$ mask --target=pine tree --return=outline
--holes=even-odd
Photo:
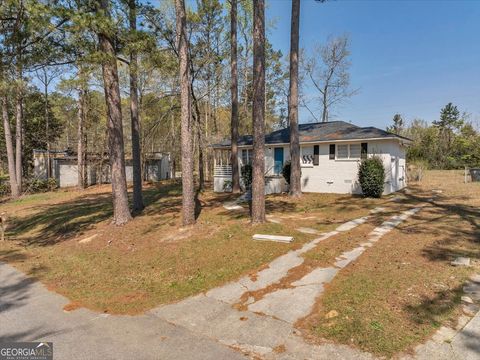
[[[290,84],[288,104],[289,112],[290,140],[291,165],[290,180],[290,196],[297,197],[301,196],[301,179],[300,156],[299,134],[298,125],[298,79],[299,75],[298,71],[299,43],[299,31],[300,9],[300,0],[292,0],[291,27],[290,60]]]
[[[441,141],[440,146],[444,155],[449,153],[451,149],[454,132],[457,129],[463,124],[458,108],[451,103],[448,103],[445,107],[441,109],[440,119],[437,121],[433,121],[433,124],[439,129]]]
[[[181,132],[182,154],[182,213],[183,217],[182,221],[184,226],[195,224],[195,206],[193,168],[193,145],[192,136],[194,128],[193,127],[191,110],[190,65],[188,46],[188,40],[186,28],[186,16],[184,0],[175,0],[177,39],[177,44],[179,60],[179,70],[181,106]]]
[[[113,223],[117,225],[122,225],[131,220],[131,216],[128,204],[128,199],[126,179],[125,160],[122,119],[121,102],[117,64],[112,27],[104,26],[98,26],[97,33],[99,44],[99,48],[103,55],[102,67],[105,97],[107,108],[110,159],[114,217]],[[97,10],[107,24],[110,25],[111,19],[109,11],[109,0],[100,0],[97,4]]]
[[[239,124],[238,101],[238,78],[237,55],[237,0],[231,0],[231,9],[230,13],[231,29],[230,34],[231,56],[231,155],[232,177],[232,191],[236,193],[240,192],[240,178],[238,160],[238,137],[239,135],[238,130]]]
[[[397,113],[398,114],[395,114],[393,118],[393,122],[392,126],[387,127],[387,131],[395,134],[399,135],[402,133],[404,126],[404,121],[401,115]]]
[[[252,180],[252,212],[251,217],[252,223],[261,223],[265,222],[265,122],[265,5],[264,0],[253,0],[254,11],[253,20],[253,100],[252,121],[253,119],[253,157]]]
[[[141,163],[140,140],[140,128],[138,102],[138,69],[137,52],[133,44],[131,51],[130,52],[130,102],[131,124],[132,146],[133,178],[133,211],[138,212],[144,209],[142,191],[142,174]],[[134,36],[137,29],[137,14],[136,0],[129,0],[129,20],[130,30]]]

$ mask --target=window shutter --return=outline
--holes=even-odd
[[[315,145],[314,148],[314,156],[313,165],[316,166],[314,165],[319,165],[319,145]]]
[[[329,158],[330,160],[334,160],[335,158],[335,144],[330,144],[329,149]]]
[[[368,143],[361,143],[361,159],[366,159],[368,154]]]

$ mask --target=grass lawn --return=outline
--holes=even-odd
[[[305,262],[291,271],[276,287],[286,286],[318,267],[331,266],[337,256],[365,241],[374,228],[390,217],[419,204],[427,204],[424,208],[385,236],[353,263],[341,270],[319,299],[311,315],[296,324],[313,341],[332,341],[356,346],[379,355],[392,356],[426,340],[439,326],[453,324],[459,315],[462,284],[470,273],[480,271],[480,183],[463,184],[463,172],[451,171],[429,171],[421,183],[411,184],[410,191],[375,199],[327,194],[306,194],[298,201],[283,195],[267,196],[267,214],[282,223],[268,223],[257,226],[250,226],[247,207],[242,211],[228,211],[222,206],[222,202],[234,199],[228,194],[215,194],[207,189],[197,198],[201,207],[195,227],[181,228],[181,189],[178,183],[168,182],[146,186],[144,193],[147,206],[144,212],[125,226],[116,227],[109,224],[112,215],[110,186],[95,186],[82,192],[60,190],[55,192],[27,196],[19,200],[0,203],[0,212],[6,212],[8,217],[7,241],[0,243],[0,261],[8,262],[71,300],[69,310],[81,306],[108,313],[134,314],[202,292],[247,274],[253,275],[273,259],[318,236],[299,233],[295,228],[310,227],[322,232],[330,231],[345,221],[367,215],[373,207],[382,206],[386,211],[374,215],[365,223],[351,231],[335,235],[304,254]],[[293,244],[251,241],[254,233],[292,235],[296,238]],[[474,268],[453,268],[449,262],[458,255],[471,257],[474,261]],[[262,290],[247,295],[259,298],[272,289]],[[325,316],[334,309],[339,315],[330,319]],[[435,198],[431,201],[433,189],[440,189]]]
[[[341,343],[358,346],[364,350],[389,357],[401,351],[410,350],[415,345],[427,339],[442,325],[453,325],[461,312],[460,301],[463,283],[469,274],[480,271],[480,183],[463,184],[463,172],[451,171],[429,171],[421,183],[410,185],[411,191],[400,204],[415,204],[431,197],[432,189],[441,189],[434,201],[383,238],[352,264],[340,272],[319,300],[313,313],[297,325],[307,330],[315,341],[329,339]],[[341,239],[335,244],[322,244],[305,255],[308,261],[324,262],[326,257],[329,261],[343,250],[345,239]],[[457,256],[469,256],[474,262],[474,268],[457,268],[450,265],[450,261]],[[327,314],[333,310],[339,313],[338,317],[328,318]]]
[[[5,211],[8,217],[7,241],[0,243],[0,261],[5,261],[43,282],[50,288],[66,296],[72,301],[70,309],[81,306],[108,313],[133,314],[204,291],[262,267],[273,259],[315,237],[295,231],[296,227],[307,226],[326,231],[349,219],[364,215],[381,200],[370,200],[357,197],[319,194],[307,194],[300,200],[295,201],[284,195],[267,197],[267,213],[282,220],[282,224],[270,223],[254,227],[249,224],[248,211],[227,211],[221,203],[232,198],[230,194],[215,194],[208,190],[199,195],[201,210],[195,227],[181,228],[181,192],[179,184],[171,182],[145,187],[146,210],[125,226],[115,227],[110,224],[112,214],[110,186],[95,186],[82,192],[61,190],[54,192],[27,196],[15,201],[0,203],[0,212]],[[251,241],[253,233],[292,235],[296,238],[293,244]]]

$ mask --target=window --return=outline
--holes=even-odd
[[[301,149],[301,156],[300,158],[302,167],[311,167],[313,166],[314,154],[314,147],[312,146],[302,146]]]
[[[361,157],[362,159],[366,159],[368,156],[368,143],[361,143]]]
[[[318,167],[319,163],[319,145],[315,145],[314,148],[314,156],[313,163],[314,167],[316,164]]]
[[[338,145],[337,148],[337,159],[348,159],[349,155],[348,154],[348,146],[350,145]]]
[[[335,148],[335,144],[330,144],[329,147],[329,159],[331,160],[335,160],[335,152],[336,152]]]
[[[362,144],[338,144],[337,146],[337,150],[336,159],[341,160],[346,160],[350,159],[353,160],[363,158],[364,154],[365,148]],[[366,151],[365,154],[366,156]]]
[[[349,157],[352,158],[360,158],[361,154],[361,145],[359,144],[351,144],[350,147],[350,153]]]
[[[252,162],[252,155],[253,157],[252,149],[242,149],[242,154],[241,152],[242,158],[242,165],[250,164],[251,166]]]

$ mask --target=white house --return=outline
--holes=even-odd
[[[406,146],[411,143],[410,139],[373,127],[360,127],[341,121],[299,124],[299,136],[301,152],[301,180],[303,192],[338,193],[342,194],[353,193],[362,193],[358,180],[358,166],[362,158],[370,157],[376,155],[382,159],[385,167],[385,181],[384,195],[400,190],[406,186],[406,169],[405,154]],[[289,138],[291,129],[285,128],[271,133],[265,136],[266,193],[279,193],[287,190],[287,185],[281,173],[285,163],[290,160]],[[219,192],[228,191],[231,183],[230,140],[226,140],[221,143],[212,145],[215,152],[214,183],[214,191]],[[240,137],[238,144],[238,153],[239,167],[252,161],[252,136],[248,135]]]

